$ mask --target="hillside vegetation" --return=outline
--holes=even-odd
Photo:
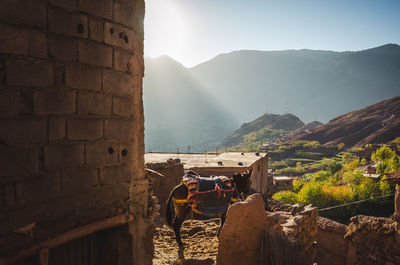
[[[222,148],[234,148],[240,150],[253,151],[257,151],[264,142],[270,142],[282,137],[292,131],[303,126],[304,124],[300,119],[292,114],[286,114],[282,115],[274,114],[265,114],[251,122],[245,123],[230,136],[223,140],[220,146]]]

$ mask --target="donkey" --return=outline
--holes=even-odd
[[[252,171],[243,174],[235,173],[231,179],[224,176],[209,178],[205,178],[201,177],[196,173],[192,171],[188,171],[183,178],[182,182],[173,189],[170,194],[167,202],[165,214],[168,225],[174,229],[175,237],[180,249],[183,249],[183,244],[180,235],[180,229],[182,224],[190,210],[202,215],[221,218],[220,226],[217,233],[218,237],[225,221],[226,213],[228,206],[238,200],[244,200],[249,193],[249,188],[251,183],[250,179]],[[174,217],[172,212],[174,209]]]

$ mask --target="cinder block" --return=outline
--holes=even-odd
[[[44,149],[44,166],[46,170],[50,170],[60,168],[67,168],[71,167],[80,166],[84,164],[84,148],[83,144],[79,143],[75,144],[76,143],[70,143],[68,144],[60,144],[45,146]]]
[[[134,26],[134,18],[135,12],[133,5],[132,6],[133,1],[127,1],[115,0],[114,3],[114,20],[119,23],[123,24],[127,26],[132,27]]]
[[[71,66],[66,66],[65,79],[66,85],[67,87],[76,88],[95,90],[100,90],[102,82],[102,70],[98,68],[81,65],[75,65]]]
[[[90,39],[100,42],[103,42],[104,40],[104,20],[100,19],[93,18],[89,18],[89,34]]]
[[[51,32],[64,34],[66,35],[84,38],[88,38],[88,16],[76,13],[65,12],[58,9],[48,9],[49,23],[49,29]]]
[[[102,115],[106,115],[111,114],[112,102],[112,97],[109,95],[105,94],[91,93],[82,92],[78,93],[78,113],[81,114]]]
[[[69,62],[73,62],[77,61],[78,53],[78,42],[75,38],[68,37],[61,35],[56,35],[52,34],[48,36],[49,48],[49,54],[55,58],[62,61]]]
[[[92,65],[108,67],[112,67],[113,55],[112,47],[90,41],[81,40],[80,42],[79,40],[79,60],[80,62]]]
[[[90,14],[110,19],[112,19],[113,0],[79,0],[79,8],[80,10]]]
[[[61,184],[60,175],[57,173],[52,173],[52,174],[40,176],[32,178],[27,178],[16,181],[16,193],[17,203],[25,202],[31,204],[38,203],[53,199],[61,195]]]
[[[41,62],[43,61],[30,60],[15,58],[9,58],[6,62],[6,76],[7,84],[13,86],[25,86],[48,87],[54,85],[54,77],[53,66],[51,63]]]
[[[0,138],[3,143],[8,145],[15,146],[21,146],[29,144],[36,144],[45,143],[47,139],[47,121],[43,119],[24,120],[20,119],[18,120],[0,120]]]
[[[91,165],[97,165],[114,164],[118,162],[118,144],[112,143],[113,142],[108,142],[100,141],[102,142],[91,143],[87,143],[86,146],[86,159],[85,157],[86,164]]]
[[[133,115],[135,110],[134,102],[133,101],[133,97],[122,97],[114,96],[113,99],[113,114],[121,116],[129,117]]]
[[[134,34],[132,30],[128,28],[115,24],[109,22],[105,22],[104,27],[104,35],[105,43],[114,46],[122,48],[128,50],[133,50],[134,46]]]
[[[100,171],[100,184],[103,185],[112,185],[124,183],[129,182],[130,179],[132,174],[132,165],[122,165],[124,166],[111,167],[101,168]]]
[[[135,152],[133,143],[131,142],[127,142],[129,143],[121,143],[119,147],[120,149],[120,158],[120,162],[126,164],[124,163],[132,162],[134,159]]]
[[[72,170],[66,171],[62,173],[62,190],[63,196],[68,196],[85,192],[95,189],[99,186],[99,170],[95,168],[96,169],[86,169]]]
[[[0,3],[0,17],[4,20],[10,23],[32,26],[43,28],[45,28],[47,24],[47,0],[2,0]]]
[[[56,118],[54,119],[50,119],[49,122],[48,127],[49,125],[49,141],[55,141],[64,139],[66,136],[66,120],[63,118]]]
[[[76,95],[75,91],[72,91],[68,89],[56,89],[52,88],[54,89],[41,90],[34,92],[34,113],[39,115],[58,114],[70,114],[76,112]]]
[[[105,139],[115,140],[118,139],[122,139],[127,140],[132,139],[135,132],[135,122],[132,120],[116,120],[108,119],[110,120],[105,120],[104,127],[105,125],[104,135]]]
[[[133,81],[131,75],[126,73],[117,72],[106,70],[104,70],[103,75],[103,89],[106,91],[110,91],[119,94],[132,94],[133,92]]]
[[[133,61],[134,57],[132,53],[131,52],[119,49],[114,49],[114,66],[115,70],[120,71],[126,72],[130,72],[133,68],[134,64]]]
[[[24,55],[28,55],[28,30],[18,27],[10,26],[11,25],[0,24],[0,53],[7,53]]]
[[[67,133],[68,139],[75,140],[100,139],[103,135],[103,120],[95,119],[83,119],[73,118],[75,119],[71,119],[67,120]]]
[[[42,58],[47,58],[47,39],[46,34],[40,31],[36,30],[30,30],[29,33],[29,54],[31,57]]]
[[[18,174],[35,174],[39,172],[39,154],[38,150],[34,149],[26,149],[10,148],[6,147],[0,149],[0,177],[17,175]]]
[[[54,6],[62,7],[69,10],[76,10],[77,8],[77,1],[73,0],[49,0],[49,3]]]
[[[14,89],[1,86],[0,87],[0,117],[14,116],[19,114],[19,93],[18,91]]]

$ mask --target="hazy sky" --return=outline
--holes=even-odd
[[[306,49],[333,50],[337,51],[352,50],[361,50],[389,43],[395,43],[400,44],[400,0],[146,0],[145,32],[145,56],[156,57],[165,54],[170,56],[189,67],[210,59],[219,54],[235,50],[252,49],[263,50]]]

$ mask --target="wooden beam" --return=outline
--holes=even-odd
[[[0,257],[0,265],[11,265],[15,263],[35,255],[40,254],[40,250],[53,248],[75,239],[89,235],[97,231],[106,229],[122,225],[130,222],[134,220],[134,216],[130,215],[127,219],[126,215],[120,215],[106,219],[80,227],[71,230],[67,232],[45,241],[33,246],[33,247],[21,251],[13,257],[8,258]],[[44,252],[41,254],[45,254]]]

